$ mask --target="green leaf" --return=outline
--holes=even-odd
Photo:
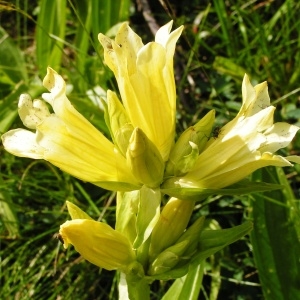
[[[5,227],[8,232],[9,237],[14,239],[20,236],[19,228],[18,224],[18,220],[16,217],[13,204],[12,201],[9,191],[5,190],[5,183],[1,175],[0,177],[0,218]]]
[[[164,184],[162,187],[161,191],[166,194],[170,196],[179,198],[183,200],[187,200],[200,201],[206,198],[211,195],[238,195],[251,193],[256,192],[261,192],[275,190],[283,188],[278,184],[273,184],[262,182],[251,182],[247,180],[243,180],[238,183],[222,189],[213,189],[191,188],[169,188]]]
[[[19,83],[21,84],[16,85],[15,89],[4,99],[0,102],[0,133],[3,133],[7,131],[11,126],[14,121],[18,115],[17,104],[17,100],[20,94],[24,91],[25,91],[26,87],[23,83]]]
[[[251,231],[252,227],[252,222],[248,221],[240,225],[229,229],[213,230],[203,230],[200,236],[199,247],[198,251],[196,255],[194,255],[193,260],[198,262],[198,263],[220,250],[226,246],[238,240],[245,235]]]
[[[285,188],[279,191],[256,195],[255,199],[252,203],[252,213],[254,224],[254,229],[251,234],[251,241],[253,245],[253,252],[261,283],[265,299],[292,300],[300,299],[300,262],[299,258],[300,254],[300,215],[296,200],[291,190],[288,182],[281,168],[270,167],[255,173],[256,179],[271,180],[275,183],[283,184]],[[273,201],[266,200],[271,198]]]
[[[198,265],[207,258],[228,245],[238,240],[251,231],[252,227],[252,222],[249,221],[229,229],[215,230],[205,230],[200,234],[198,248],[196,252],[193,256],[191,260],[169,271],[150,277],[159,280],[166,280],[183,277],[188,272],[190,265]]]
[[[28,80],[27,72],[25,66],[25,62],[20,50],[11,40],[5,30],[0,26],[0,39],[1,43],[0,52],[0,83],[2,83],[10,85],[14,85],[21,81],[27,82]]]
[[[199,264],[193,263],[195,264],[190,265],[189,269],[188,274],[181,278],[176,279],[176,280],[172,285],[167,292],[163,297],[162,300],[175,300],[186,299],[193,300],[198,298],[202,283],[204,267],[204,263]]]
[[[213,66],[217,71],[224,74],[229,75],[235,78],[239,79],[243,78],[244,74],[246,73],[245,69],[238,65],[231,59],[219,56],[216,56]]]

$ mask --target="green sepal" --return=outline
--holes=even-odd
[[[106,101],[102,98],[100,98],[101,103],[103,107],[104,115],[104,120],[106,125],[109,130],[111,137],[113,138],[112,132],[111,129],[110,120],[108,110],[108,105]]]
[[[174,175],[177,176],[182,176],[190,171],[193,167],[194,166],[199,154],[199,150],[197,145],[195,143],[191,142],[189,142],[189,143],[191,147],[191,151],[188,155],[184,156],[178,160],[177,164],[174,167]]]
[[[133,243],[136,237],[137,232],[136,231],[136,217],[138,210],[139,192],[137,189],[136,191],[124,192],[118,192],[116,202],[117,202],[116,215],[116,224],[115,229],[124,234],[128,238],[131,243]]]
[[[131,136],[134,129],[134,127],[129,122],[118,129],[117,130],[114,134],[114,137],[115,143],[120,151],[124,157],[126,157],[126,153],[129,145],[129,141]]]
[[[109,90],[108,89],[107,96],[107,114],[106,118],[109,119],[109,124],[112,138],[115,144],[118,148],[124,157],[126,156],[126,152],[128,147],[130,138],[134,128],[132,125],[124,107],[120,101],[115,93]]]
[[[90,182],[93,184],[105,189],[113,191],[128,191],[139,190],[141,187],[142,186],[130,184],[126,182],[122,182],[104,181],[99,181],[97,182]]]
[[[67,206],[68,210],[69,213],[72,219],[72,220],[77,219],[86,219],[93,220],[90,216],[73,203],[72,202],[66,201]]]
[[[137,235],[132,248],[136,249],[140,247],[148,238],[152,232],[152,231],[158,220],[160,215],[161,193],[159,189],[151,189],[145,186],[140,189],[139,194],[138,209],[136,223]]]
[[[180,135],[177,141],[173,147],[170,154],[169,159],[166,165],[165,177],[176,175],[177,176],[181,176],[187,172],[192,166],[194,161],[190,160],[195,154],[195,149],[197,149],[197,154],[203,150],[209,138],[215,118],[215,111],[213,110],[208,113],[199,121],[195,125],[188,128]],[[191,146],[190,142],[197,146],[197,148]],[[188,158],[188,157],[191,153],[193,156]]]
[[[161,252],[150,266],[148,273],[150,276],[160,274],[170,270],[181,260],[182,260],[182,255],[189,245],[189,241],[185,240],[174,245]]]

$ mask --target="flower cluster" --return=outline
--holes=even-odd
[[[19,102],[19,114],[24,124],[29,130],[15,129],[3,134],[2,139],[5,149],[14,155],[46,160],[63,170],[80,179],[110,190],[118,190],[116,229],[93,220],[76,206],[68,202],[68,208],[72,219],[61,226],[60,235],[66,247],[72,243],[78,252],[89,261],[108,270],[118,269],[126,273],[151,276],[162,279],[178,277],[184,275],[191,260],[203,259],[251,229],[250,224],[237,228],[231,239],[229,233],[223,241],[221,231],[217,246],[211,244],[211,236],[215,237],[214,233],[205,232],[203,217],[186,230],[194,205],[194,201],[202,192],[225,188],[240,181],[257,169],[267,166],[292,166],[291,162],[299,162],[299,158],[294,156],[284,157],[273,153],[289,144],[299,128],[291,124],[273,122],[275,107],[271,106],[266,82],[252,86],[246,74],[242,86],[243,102],[240,110],[234,119],[214,133],[215,112],[211,111],[196,124],[185,130],[175,143],[176,92],[173,70],[173,60],[175,45],[183,30],[182,26],[171,32],[172,21],[158,30],[154,41],[144,45],[138,35],[125,23],[121,25],[114,40],[100,33],[99,40],[104,49],[104,61],[116,76],[122,103],[115,92],[108,91],[105,109],[105,119],[111,134],[112,142],[100,132],[73,107],[66,95],[66,84],[61,76],[49,67],[43,84],[50,92],[41,95],[54,111],[50,112],[46,103],[37,99],[32,101],[29,95],[21,95]],[[177,196],[170,199],[161,212],[161,201],[163,193]],[[187,189],[195,198],[185,197]]]

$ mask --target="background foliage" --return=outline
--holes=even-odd
[[[183,1],[133,1],[125,0],[103,1],[90,0],[16,1],[0,2],[0,133],[23,126],[17,115],[18,96],[25,91],[38,98],[44,90],[41,84],[48,64],[65,77],[70,91],[69,98],[79,111],[103,132],[108,133],[97,97],[108,88],[116,90],[116,85],[111,73],[102,63],[103,54],[96,37],[99,32],[113,34],[115,24],[126,20],[145,41],[152,41],[154,29],[173,19],[175,28],[184,23],[185,29],[179,41],[175,58],[175,70],[178,98],[178,133],[193,124],[213,107],[217,112],[216,126],[222,126],[236,114],[241,104],[241,84],[244,73],[248,73],[253,84],[267,80],[272,104],[277,106],[276,121],[284,121],[299,125],[300,34],[299,4],[297,0],[274,1],[209,1],[191,0],[188,5]],[[71,247],[65,252],[54,236],[63,222],[69,218],[66,211],[65,200],[71,200],[96,219],[105,221],[113,226],[115,214],[114,194],[71,177],[46,162],[14,157],[0,148],[0,207],[1,265],[0,274],[1,286],[0,295],[2,299],[117,299],[117,275],[84,262]],[[251,237],[247,237],[213,256],[205,262],[200,299],[299,299],[300,291],[291,287],[296,281],[300,282],[299,249],[299,166],[294,168],[254,174],[254,179],[280,183],[286,186],[286,190],[273,194],[247,195],[236,197],[220,196],[210,197],[195,209],[194,216],[204,215],[214,219],[215,228],[225,228],[240,224],[245,219],[254,219],[255,228]],[[161,299],[172,282],[155,282],[152,287],[152,299]],[[299,154],[300,143],[296,138],[288,153]],[[272,294],[266,293],[271,288]]]

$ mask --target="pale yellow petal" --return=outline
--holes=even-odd
[[[269,106],[270,106],[270,98],[268,92],[268,86],[266,81],[254,86],[254,87],[256,94],[256,100],[255,102],[256,110],[253,111],[251,115],[252,115],[260,110],[258,109],[263,109]]]
[[[295,155],[293,155],[285,157],[288,161],[295,163],[300,164],[300,157]]]
[[[174,139],[176,103],[176,97],[175,84],[173,72],[173,58],[176,42],[180,35],[183,28],[181,27],[170,33],[172,23],[166,24],[158,33],[156,37],[156,42],[149,43],[144,46],[139,36],[133,32],[126,22],[120,28],[116,36],[115,41],[110,40],[99,34],[99,39],[104,48],[106,55],[104,60],[109,60],[108,65],[115,74],[124,106],[129,116],[133,126],[141,128],[152,142],[156,145],[165,161],[167,160]]]
[[[292,140],[299,129],[299,127],[297,126],[282,122],[279,122],[274,124],[274,125],[264,132],[265,138],[266,136],[266,141],[264,145],[263,145],[258,149],[262,152],[271,152],[273,153],[280,149],[285,147],[289,145],[289,144]]]
[[[252,116],[259,112],[260,110],[264,109],[269,106],[270,106],[270,99],[268,93],[268,89],[267,82],[264,82],[257,85],[253,87],[247,74],[246,73],[243,80],[242,87],[243,103],[238,115],[239,116],[243,115],[247,117]]]
[[[2,140],[4,148],[10,153],[17,156],[22,157],[27,157],[35,159],[39,159],[43,158],[44,154],[44,150],[41,146],[36,143],[36,136],[33,132],[23,129],[16,129],[8,132],[2,135]]]
[[[46,117],[50,115],[50,113],[47,106],[45,102],[38,99],[32,100],[30,96],[26,94],[22,94],[19,99],[18,106],[18,112],[21,119],[24,125],[28,128],[32,129],[36,129],[36,126],[43,121]]]
[[[242,162],[235,168],[231,168],[228,170],[221,170],[224,172],[219,172],[206,177],[200,179],[192,176],[180,178],[177,183],[184,187],[207,188],[213,188],[211,189],[222,188],[231,185],[241,180],[246,177],[252,173],[256,170],[270,165],[279,167],[290,166],[292,165],[288,160],[280,156],[269,153],[264,153],[262,156],[256,155],[255,159],[248,161]]]
[[[243,79],[242,86],[242,106],[238,114],[238,116],[242,114],[246,114],[247,112],[252,110],[253,104],[255,100],[256,94],[254,87],[253,87],[247,74],[245,74]]]
[[[67,124],[54,114],[46,119],[43,123],[38,126],[37,137],[38,144],[45,149],[43,158],[61,169],[82,180],[91,182],[97,185],[103,186],[101,183],[106,181],[113,182],[127,183],[129,189],[135,189],[139,187],[139,184],[130,171],[126,164],[126,160],[120,153],[116,151],[113,144],[107,140],[106,143],[98,142],[96,137],[91,140],[87,132],[85,135],[79,136],[77,132],[77,127],[73,128],[71,124]]]
[[[166,47],[172,27],[173,23],[173,19],[166,24],[158,29],[155,36],[155,42],[160,44],[165,47]]]

